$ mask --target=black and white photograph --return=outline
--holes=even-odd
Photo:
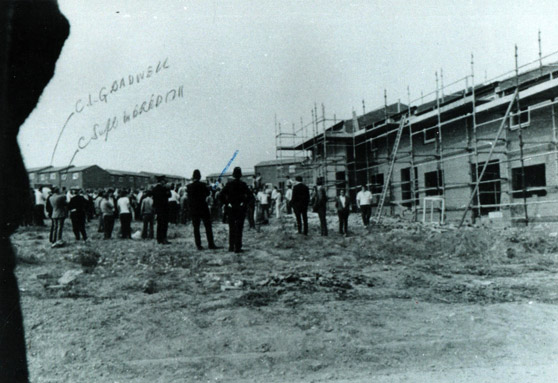
[[[356,0],[0,0],[0,383],[170,383],[174,382],[289,383],[471,383],[553,383],[558,381],[558,7],[553,1]]]

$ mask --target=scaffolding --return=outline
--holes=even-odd
[[[558,197],[538,199],[558,190],[558,138],[555,106],[558,95],[558,65],[552,62],[558,52],[542,56],[539,34],[539,59],[519,66],[517,47],[515,53],[515,69],[480,83],[475,84],[474,59],[471,54],[471,73],[444,86],[443,69],[435,74],[436,86],[434,91],[412,101],[407,87],[408,104],[403,106],[400,101],[388,106],[387,93],[384,89],[384,107],[366,113],[363,106],[363,114],[359,117],[354,110],[350,120],[327,119],[323,104],[320,117],[315,103],[311,111],[312,122],[304,126],[301,117],[300,128],[287,131],[276,121],[276,158],[280,164],[285,152],[305,157],[303,168],[305,181],[312,184],[322,178],[331,200],[339,189],[348,189],[353,202],[360,185],[366,185],[371,190],[378,206],[385,191],[386,207],[390,214],[411,211],[411,219],[416,221],[422,208],[421,197],[435,197],[448,199],[444,204],[446,214],[460,215],[462,224],[469,214],[473,222],[493,212],[507,211],[512,221],[527,224],[534,219],[529,212],[544,204],[552,205],[558,220]],[[541,161],[545,164],[543,179],[533,182],[530,172]],[[543,134],[541,126],[529,132],[531,115],[536,115],[548,131]],[[396,166],[395,173],[383,182],[392,161]],[[404,137],[393,151],[399,129]],[[549,162],[554,162],[554,172],[545,169]],[[453,173],[464,173],[459,177],[447,176]],[[554,181],[547,186],[546,178]],[[543,59],[551,63],[544,66]],[[443,215],[439,221],[447,221]],[[464,163],[468,169],[463,172]]]

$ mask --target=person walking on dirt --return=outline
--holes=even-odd
[[[203,221],[206,233],[209,249],[216,249],[213,237],[213,235],[210,212],[207,202],[207,197],[211,194],[206,184],[201,182],[201,173],[197,168],[193,173],[193,182],[187,186],[187,192],[194,233],[195,244],[198,250],[204,250],[201,244],[200,223]]]
[[[295,177],[296,182],[293,187],[291,204],[296,217],[298,233],[306,235],[308,234],[308,221],[307,214],[309,202],[310,200],[309,189],[302,181],[302,177],[300,176]]]
[[[320,221],[320,228],[322,236],[327,236],[328,234],[326,215],[327,205],[327,195],[321,179],[318,179],[317,184],[318,185],[313,205],[313,211],[317,213]]]
[[[160,244],[171,244],[167,239],[167,235],[169,220],[169,198],[171,195],[170,190],[166,186],[166,176],[157,176],[157,185],[152,189],[153,207],[156,215],[157,225],[156,234],[157,242]]]
[[[336,199],[336,207],[338,215],[339,221],[339,232],[341,235],[348,236],[348,218],[350,211],[350,206],[349,199],[346,197],[344,188],[339,191],[339,195]]]
[[[87,239],[86,229],[85,227],[87,210],[88,206],[88,201],[81,195],[81,191],[77,188],[71,188],[71,193],[72,197],[68,205],[68,209],[70,213],[70,220],[71,218],[73,232],[77,241],[81,240],[80,239],[80,235],[85,242]]]
[[[366,185],[362,185],[361,190],[357,194],[356,199],[357,207],[360,209],[364,226],[368,226],[369,224],[371,213],[371,206],[373,197],[371,192],[368,190]]]
[[[235,167],[232,174],[233,180],[227,183],[221,192],[221,200],[227,210],[229,229],[229,251],[237,253],[242,253],[242,242],[243,226],[247,208],[249,201],[252,197],[252,194],[246,183],[241,180],[242,174],[240,167]]]

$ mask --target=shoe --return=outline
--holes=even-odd
[[[217,245],[214,245],[207,247],[212,250],[220,249],[222,247],[215,246]]]
[[[202,246],[197,246],[197,249],[200,250],[204,250],[204,247]]]
[[[233,251],[237,254],[242,253],[244,253],[244,250],[240,249]]]

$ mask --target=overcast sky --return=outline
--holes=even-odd
[[[122,170],[164,172],[187,176],[197,167],[204,175],[222,170],[235,151],[239,151],[234,163],[247,169],[261,161],[275,158],[274,115],[284,126],[310,122],[314,102],[325,104],[326,118],[349,119],[354,108],[360,114],[364,98],[367,111],[383,106],[385,88],[389,103],[407,100],[407,85],[413,100],[435,89],[435,72],[442,68],[445,85],[470,74],[470,54],[475,54],[475,75],[478,82],[514,68],[514,44],[518,44],[520,65],[538,58],[537,34],[541,29],[543,56],[558,50],[558,27],[554,1],[435,1],[239,0],[235,1],[129,0],[65,0],[58,3],[71,24],[71,32],[58,61],[55,76],[45,90],[38,105],[20,131],[19,140],[27,167],[55,164],[95,165]],[[144,111],[133,118],[134,108],[145,102]],[[107,137],[104,132],[109,118],[112,125]],[[174,97],[172,91],[181,88],[183,93]],[[145,77],[138,82],[137,75],[143,72]],[[125,113],[131,116],[125,123]]]

